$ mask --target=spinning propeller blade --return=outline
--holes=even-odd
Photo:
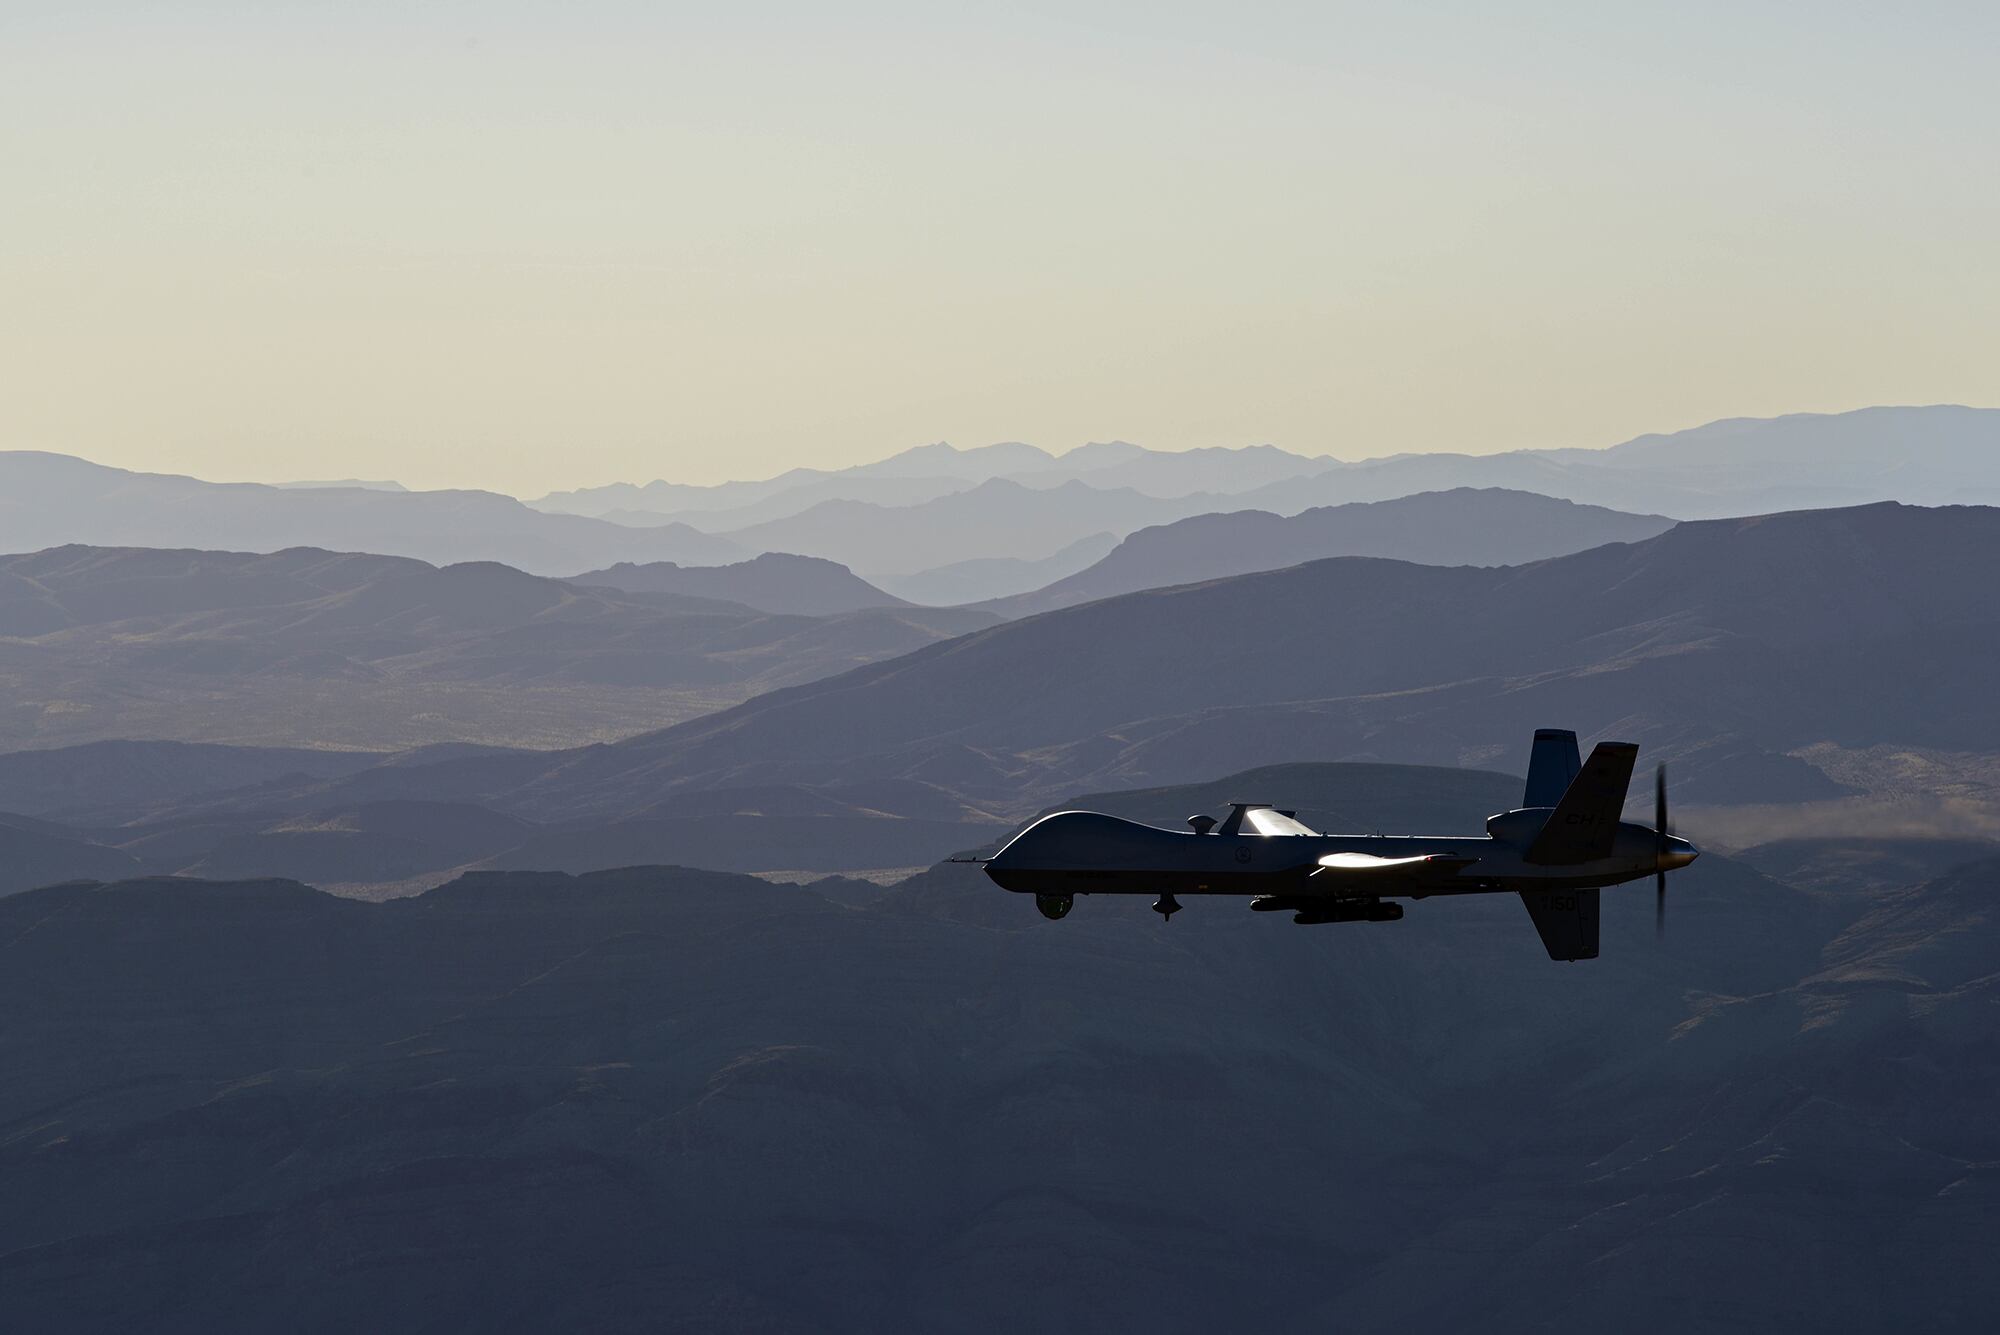
[[[1655,816],[1656,836],[1656,937],[1663,938],[1664,930],[1667,875],[1665,859],[1668,852],[1668,805],[1665,768],[1663,764],[1656,768]]]

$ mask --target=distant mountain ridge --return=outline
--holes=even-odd
[[[634,497],[621,492],[621,521],[686,522],[751,547],[775,548],[833,559],[883,583],[971,559],[1039,560],[1092,531],[1119,535],[1205,513],[1262,509],[1284,517],[1311,509],[1465,488],[1518,490],[1626,512],[1683,519],[1726,517],[1897,500],[1915,504],[2000,503],[2000,410],[1940,405],[1723,421],[1669,435],[1641,437],[1606,449],[1525,450],[1494,454],[1412,453],[1351,462],[1294,454],[1269,446],[1170,452],[1120,443],[1053,456],[1026,446],[989,447],[993,454],[934,445],[855,469],[804,474],[716,491],[715,503],[645,518],[626,508]],[[1102,512],[1095,525],[1079,513],[1086,500]],[[935,468],[938,475],[914,481],[909,474]],[[755,505],[732,509],[752,491]]]
[[[665,561],[640,565],[626,563],[569,577],[567,583],[608,587],[636,593],[667,593],[718,599],[774,614],[819,616],[878,607],[906,607],[912,605],[869,584],[840,564],[819,558],[768,552],[749,561],[716,567],[681,567]]]
[[[1529,730],[1556,720],[1591,736],[1631,738],[1674,766],[1676,792],[1688,803],[1757,804],[1842,797],[1855,770],[1821,769],[1821,749],[1927,748],[2000,758],[2000,715],[1986,678],[2000,647],[2000,590],[1972,577],[2000,554],[2000,509],[1888,505],[1676,525],[1655,537],[1514,567],[1440,567],[1353,556],[1111,597],[980,630],[611,745],[327,760],[217,752],[218,779],[134,811],[145,784],[123,794],[118,819],[161,825],[161,857],[188,851],[178,827],[203,821],[243,839],[223,862],[165,864],[300,875],[376,826],[292,824],[315,813],[340,823],[403,801],[460,804],[543,826],[479,854],[488,865],[586,871],[607,855],[631,862],[689,860],[735,840],[731,868],[857,870],[978,842],[978,827],[1018,818],[1081,791],[1162,784],[1271,763],[1342,760],[1513,767]],[[62,672],[71,692],[120,653],[196,655],[187,671],[224,672],[230,637],[215,608],[242,606],[263,659],[225,679],[239,715],[258,699],[259,681],[312,667],[316,692],[336,689],[335,661],[349,662],[368,697],[395,697],[399,675],[415,670],[460,681],[558,680],[632,637],[639,672],[679,671],[665,645],[712,624],[734,669],[753,613],[716,604],[626,625],[618,596],[510,573],[491,593],[411,596],[442,573],[421,566],[410,589],[356,577],[384,558],[232,558],[229,596],[164,608],[145,580],[71,576],[64,562],[146,568],[161,554],[53,554],[29,587],[55,598],[0,599],[0,618],[91,614],[118,638],[87,639]],[[42,819],[88,818],[90,775],[211,761],[108,751],[95,770],[84,747],[61,757],[0,756],[0,805]],[[523,639],[514,600],[555,597],[554,640]],[[196,625],[196,640],[145,645],[133,600],[172,627]],[[850,636],[870,617],[914,615],[906,610],[802,621],[808,634]],[[298,579],[337,594],[325,602],[288,591]],[[407,849],[396,866],[442,868]]]
[[[661,482],[556,495],[529,506],[494,493],[274,487],[125,472],[45,453],[0,453],[0,524],[17,550],[70,543],[275,550],[299,544],[409,556],[441,563],[489,559],[542,575],[662,561],[688,566],[728,564],[771,550],[830,559],[883,584],[974,561],[1038,562],[1095,533],[1117,536],[1205,513],[1262,509],[1284,517],[1310,509],[1469,487],[1523,491],[1636,514],[1713,518],[1894,500],[1917,504],[2000,503],[2000,410],[1941,405],[1727,421],[1598,450],[1558,449],[1483,455],[1414,454],[1347,462],[1260,446],[1168,452],[1112,441],[1057,456],[1019,442],[964,451],[938,443],[843,471],[799,469],[772,479],[703,488]]]
[[[1115,533],[1099,532],[1082,537],[1048,556],[1033,560],[1017,558],[980,558],[958,561],[910,574],[882,578],[884,586],[919,605],[940,606],[973,605],[1029,593],[1074,574],[1104,558],[1121,541]]]
[[[335,480],[297,480],[269,484],[282,489],[359,489],[401,493],[411,490],[395,480],[371,479],[339,479]]]
[[[775,615],[716,599],[575,585],[484,562],[438,567],[413,559],[296,548],[269,554],[70,547],[0,558],[0,678],[9,706],[0,712],[0,747],[131,737],[392,750],[438,740],[545,746],[622,735],[739,700],[768,686],[808,679],[993,622],[992,614],[890,605],[818,616]]]
[[[2000,586],[1967,577],[2000,555],[2000,509],[1885,505],[1678,525],[1657,537],[1518,567],[1449,568],[1354,557],[1122,596],[1006,624],[586,754],[427,770],[428,783],[521,809],[599,815],[705,784],[914,777],[1016,812],[1078,788],[1163,782],[1288,759],[1380,759],[1481,765],[1554,717],[1589,735],[1617,732],[1674,761],[1688,800],[1738,802],[1833,797],[1848,790],[1788,752],[1821,741],[1852,748],[1889,743],[2000,753],[2000,708],[1991,704],[1987,663],[2000,653]]]
[[[61,748],[0,752],[0,811],[21,812],[67,822],[122,824],[143,817],[148,807],[184,808],[191,802],[228,793],[238,794],[283,780],[328,779],[347,775],[389,761],[389,753],[301,748],[236,747],[187,742],[112,740]],[[424,752],[413,752],[408,758],[423,761]]]
[[[770,479],[735,481],[703,486],[657,480],[644,484],[619,483],[550,493],[529,503],[554,512],[596,515],[615,509],[643,509],[659,513],[728,514],[759,506],[788,491],[810,492],[813,500],[858,499],[893,504],[913,502],[897,499],[919,491],[940,495],[1013,473],[1058,471],[1069,477],[1079,471],[1110,466],[1154,453],[1122,442],[1082,446],[1060,457],[1040,448],[1015,441],[963,449],[941,441],[905,449],[883,459],[839,469],[795,468]],[[1063,460],[1074,461],[1068,470],[1059,467]]]
[[[857,500],[824,501],[798,514],[730,532],[730,539],[745,546],[766,548],[782,544],[800,552],[840,562],[867,578],[910,575],[944,564],[977,559],[1041,558],[1102,531],[1120,533],[1158,520],[1212,508],[1212,497],[1163,501],[1127,488],[1107,491],[1073,479],[1051,488],[1035,488],[1007,479],[992,479],[918,506],[884,506]]]
[[[640,530],[592,518],[544,513],[507,496],[477,491],[392,492],[370,485],[285,487],[248,483],[216,483],[183,476],[134,472],[41,451],[0,451],[0,540],[11,553],[68,545],[221,549],[268,552],[302,545],[401,556],[443,564],[488,560],[544,575],[589,568],[622,560],[718,563],[751,555],[736,543],[676,523]]]
[[[1873,407],[1842,412],[1725,419],[1681,431],[1645,435],[1603,448],[1526,449],[1489,454],[1409,453],[1347,460],[1293,453],[1271,445],[1162,452],[1123,442],[1080,446],[1062,455],[1019,444],[960,450],[938,442],[874,463],[841,470],[797,469],[770,480],[694,488],[661,482],[556,493],[533,505],[592,515],[623,508],[679,516],[708,531],[727,532],[796,512],[827,499],[850,499],[891,506],[919,505],[997,478],[1044,489],[1075,480],[1102,490],[1129,489],[1162,501],[1201,495],[1239,498],[1229,509],[1260,508],[1287,515],[1308,508],[1470,486],[1523,490],[1633,512],[1705,518],[1893,500],[1929,505],[2000,500],[2000,409],[1930,405]],[[902,492],[870,490],[893,479]],[[796,491],[800,502],[790,506],[780,498]],[[762,510],[731,514],[752,503]]]
[[[1113,597],[985,629],[613,744],[547,753],[480,754],[286,786],[287,798],[319,809],[394,797],[470,802],[541,821],[616,822],[707,789],[919,782],[994,816],[1017,817],[1071,792],[1169,782],[1288,760],[1371,760],[1477,766],[1513,753],[1530,729],[1556,719],[1586,734],[1629,737],[1673,764],[1684,801],[1739,804],[1837,798],[1853,789],[1806,757],[1809,748],[1915,747],[2000,757],[2000,709],[1991,708],[1986,664],[2000,652],[2000,592],[1963,572],[1989,569],[2000,546],[2000,511],[1977,507],[1918,508],[1893,505],[1681,524],[1656,537],[1517,567],[1434,567],[1357,556]]]
[[[1892,501],[1929,506],[2000,503],[2000,410],[1933,404],[1919,407],[1877,407],[1832,414],[1802,413],[1767,419],[1730,419],[1673,433],[1644,436],[1604,449],[1531,450],[1487,455],[1412,454],[1362,461],[1240,494],[1243,501],[1285,512],[1337,500],[1381,500],[1453,486],[1504,487],[1627,511],[1701,520]]]
[[[1119,594],[1283,567],[1336,556],[1374,556],[1433,565],[1519,565],[1614,542],[1633,542],[1656,536],[1675,522],[1658,516],[1633,515],[1522,492],[1463,488],[1384,501],[1313,509],[1288,517],[1257,511],[1206,514],[1135,532],[1094,565],[1037,591],[981,603],[981,609],[1016,618]]]
[[[618,483],[549,493],[530,502],[534,507],[556,513],[602,516],[613,512],[716,516],[733,526],[791,514],[821,500],[856,499],[888,504],[912,504],[963,489],[1015,470],[1050,468],[1057,458],[1036,446],[1013,442],[965,449],[937,442],[909,448],[874,462],[839,469],[795,468],[769,479],[732,481],[708,486],[675,483],[660,479],[644,484]],[[794,495],[810,499],[784,502],[780,498]]]

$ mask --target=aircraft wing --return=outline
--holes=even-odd
[[[1330,877],[1357,884],[1442,879],[1473,863],[1477,859],[1436,854],[1394,858],[1386,858],[1359,852],[1341,852],[1321,856],[1312,877]]]

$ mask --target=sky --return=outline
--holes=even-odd
[[[1930,401],[2000,405],[2000,99],[1990,90],[2000,6],[1977,4],[1268,3],[603,3],[104,3],[4,0],[0,34],[0,444],[220,479],[378,478],[529,494],[617,480],[706,482],[862,462],[926,441],[1026,440],[1054,450],[1116,437],[1160,448],[1271,443],[1312,455],[1595,445],[1725,417]]]

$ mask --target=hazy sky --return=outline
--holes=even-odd
[[[1915,401],[2000,404],[1999,6],[1989,4],[1239,3],[796,4],[200,3],[0,0],[0,443],[225,479],[366,475],[517,491],[661,476],[696,482],[856,462],[924,441],[1029,440],[1053,449],[1115,436],[1167,448],[1268,441],[1313,454],[1598,444],[1720,417]]]

